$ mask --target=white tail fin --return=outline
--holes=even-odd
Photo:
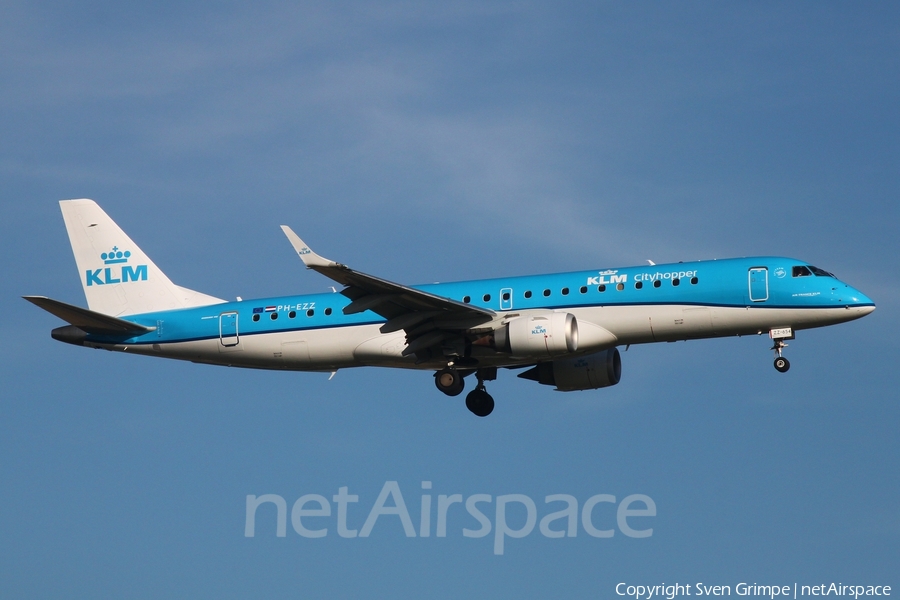
[[[138,314],[163,310],[209,305],[224,302],[220,299],[180,287],[172,283],[166,276],[149,258],[92,199],[59,201],[89,308],[94,311],[115,316]]]

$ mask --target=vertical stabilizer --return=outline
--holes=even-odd
[[[221,303],[221,299],[176,286],[92,199],[60,200],[60,205],[89,308],[94,311],[109,315],[118,316]]]

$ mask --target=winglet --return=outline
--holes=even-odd
[[[326,259],[312,251],[289,226],[283,225],[281,227],[289,241],[307,268],[322,267],[338,267],[343,266],[338,263]]]

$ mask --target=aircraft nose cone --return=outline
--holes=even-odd
[[[862,316],[868,315],[876,309],[875,304],[871,299],[861,292],[851,287],[848,291],[849,293],[847,299],[848,304]]]
[[[872,305],[857,307],[857,311],[863,316],[867,315],[874,311],[876,307],[875,307],[873,303]]]

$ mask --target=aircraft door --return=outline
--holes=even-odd
[[[229,347],[237,346],[239,342],[238,331],[238,313],[234,312],[229,312],[220,314],[219,322],[220,336],[220,346]]]
[[[510,288],[504,288],[500,290],[500,310],[511,310],[513,305],[512,295],[514,291]]]
[[[752,302],[762,302],[768,300],[768,279],[767,277],[768,271],[766,267],[754,267],[749,269],[749,297]]]

